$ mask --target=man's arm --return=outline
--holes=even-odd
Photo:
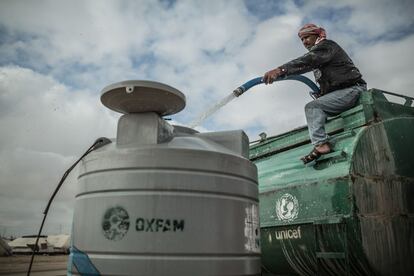
[[[303,74],[321,66],[326,63],[330,61],[336,52],[338,48],[326,42],[322,42],[311,49],[309,52],[302,56],[289,62],[282,65],[277,68],[272,70],[265,73],[263,80],[266,84],[272,83],[274,80],[280,76],[287,75]]]

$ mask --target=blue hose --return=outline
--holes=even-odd
[[[289,75],[291,76],[280,77],[275,80],[276,81],[289,80],[296,80],[302,82],[312,89],[313,93],[319,93],[320,91],[316,84],[313,81],[306,77],[301,75]],[[252,79],[240,86],[232,92],[238,97],[239,96],[248,90],[252,87],[257,85],[263,83],[263,79],[262,77],[259,77]]]

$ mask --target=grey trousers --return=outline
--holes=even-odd
[[[336,90],[314,100],[305,105],[305,112],[310,138],[313,145],[319,145],[325,143],[329,140],[329,136],[326,134],[325,127],[326,120],[328,116],[335,116],[355,106],[359,97],[361,92],[366,90],[366,86],[355,85],[344,89]]]

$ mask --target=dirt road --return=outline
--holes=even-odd
[[[33,263],[31,275],[36,276],[51,276],[66,275],[66,268],[67,263],[68,255],[58,255],[50,256],[36,255]],[[0,275],[9,275],[14,276],[27,275],[27,271],[29,266],[31,256],[21,255],[6,257],[0,257]]]

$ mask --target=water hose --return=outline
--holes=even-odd
[[[307,85],[312,89],[312,94],[317,94],[321,91],[319,89],[313,81],[306,77],[301,75],[292,75],[288,76],[279,77],[274,81],[291,80],[296,80],[301,82]],[[235,89],[233,92],[236,97],[238,97],[251,88],[259,84],[263,83],[263,77],[259,77],[252,79]]]
[[[29,266],[27,273],[27,276],[30,276],[35,254],[39,251],[39,248],[38,244],[45,221],[50,207],[52,202],[65,180],[69,174],[84,157],[93,151],[97,149],[110,143],[112,141],[105,137],[101,137],[96,140],[93,144],[75,163],[65,172],[48,202],[46,207],[43,213],[43,219],[38,233],[36,239],[32,253]]]
[[[197,119],[190,123],[190,127],[193,128],[197,126],[204,120],[209,116],[215,112],[233,99],[240,96],[249,89],[254,86],[263,83],[263,77],[257,77],[245,83],[237,88],[229,95],[216,104],[211,107],[201,114]],[[320,91],[316,84],[308,78],[304,76],[300,75],[292,75],[288,76],[280,77],[274,81],[289,80],[296,80],[304,83],[309,86],[313,91],[309,92],[310,96],[315,99],[315,95],[317,95]]]

